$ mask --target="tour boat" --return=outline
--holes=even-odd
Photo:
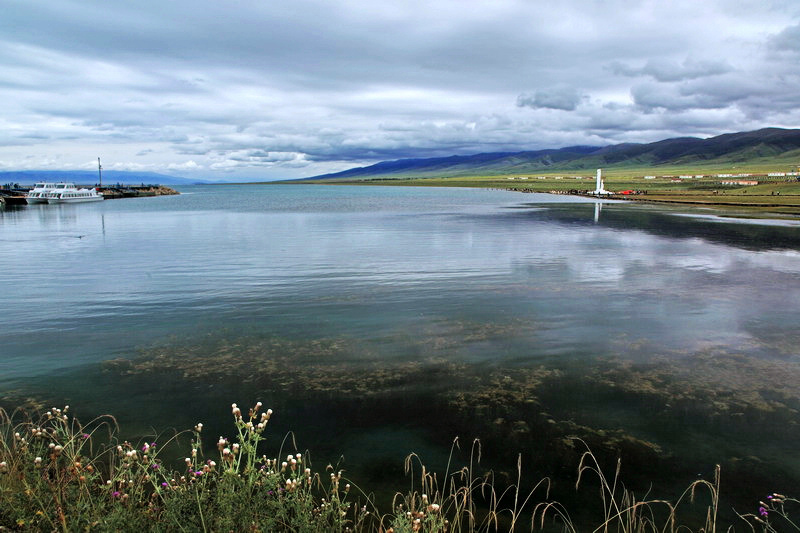
[[[46,193],[46,200],[48,204],[63,203],[73,203],[80,202],[99,201],[105,198],[100,194],[94,188],[88,189],[83,188],[79,189],[72,183],[57,183],[53,189]]]
[[[28,204],[43,203],[47,203],[46,194],[54,190],[55,190],[55,184],[51,183],[40,182],[35,184],[32,190],[28,191],[25,198]]]

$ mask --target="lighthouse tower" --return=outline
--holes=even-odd
[[[614,193],[604,189],[604,184],[602,178],[602,169],[597,169],[596,180],[596,189],[589,194],[591,194],[599,196],[610,195]]]

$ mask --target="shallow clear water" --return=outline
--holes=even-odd
[[[405,453],[425,451],[432,461],[443,461],[451,438],[485,437],[506,422],[530,427],[507,441],[499,429],[495,440],[536,446],[537,419],[562,429],[545,439],[592,430],[619,431],[660,447],[663,461],[686,457],[690,469],[712,470],[714,462],[729,462],[749,476],[740,458],[754,455],[791,481],[800,480],[800,469],[791,458],[797,423],[800,329],[800,228],[796,223],[767,224],[676,209],[618,203],[599,204],[569,197],[467,189],[284,185],[280,186],[187,186],[179,196],[108,201],[96,204],[24,207],[0,211],[0,269],[4,283],[0,320],[0,393],[9,403],[25,397],[72,405],[80,417],[109,412],[138,434],[207,421],[216,433],[229,432],[226,406],[234,400],[244,405],[260,400],[276,408],[276,432],[294,430],[301,446],[326,458],[344,455],[361,475],[377,478],[400,469]],[[503,381],[507,377],[509,399],[472,400]],[[132,368],[103,365],[120,358],[134,361]],[[526,372],[551,372],[541,383]]]

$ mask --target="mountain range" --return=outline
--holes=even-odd
[[[800,163],[800,129],[767,128],[754,131],[726,134],[704,139],[692,137],[673,138],[646,144],[626,143],[601,147],[579,146],[534,151],[483,153],[473,155],[388,161],[335,173],[306,178],[314,180],[333,179],[406,178],[482,176],[571,171],[600,168],[668,167],[687,166],[692,167],[773,164],[796,168]]]
[[[795,170],[800,164],[800,129],[767,128],[754,131],[725,134],[709,138],[684,137],[667,139],[651,143],[626,143],[604,146],[574,146],[556,149],[515,152],[496,152],[433,158],[419,158],[388,161],[335,173],[303,178],[309,180],[344,179],[348,180],[483,176],[502,176],[506,175],[579,171],[601,168],[607,169],[677,167],[691,168],[760,165]],[[0,172],[0,184],[9,183],[31,184],[37,181],[69,181],[84,185],[97,184],[97,171],[78,171],[28,170]],[[103,183],[180,185],[218,183],[206,180],[184,178],[151,172],[117,171],[103,171]]]
[[[0,172],[0,183],[10,183],[31,184],[38,181],[45,181],[60,182],[64,181],[84,185],[98,184],[98,171],[75,171],[27,170],[25,171],[8,171]],[[110,185],[118,183],[128,185],[148,184],[171,185],[187,185],[197,183],[208,183],[207,181],[183,178],[150,172],[120,171],[102,171],[103,185]]]

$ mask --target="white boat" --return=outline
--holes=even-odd
[[[100,194],[94,188],[88,189],[83,188],[79,189],[72,183],[56,183],[54,189],[46,193],[45,197],[48,204],[65,203],[71,203],[95,201],[99,201],[105,198]]]
[[[28,204],[43,203],[47,203],[46,194],[55,190],[55,183],[50,183],[40,182],[35,184],[32,190],[28,191],[25,198]]]

